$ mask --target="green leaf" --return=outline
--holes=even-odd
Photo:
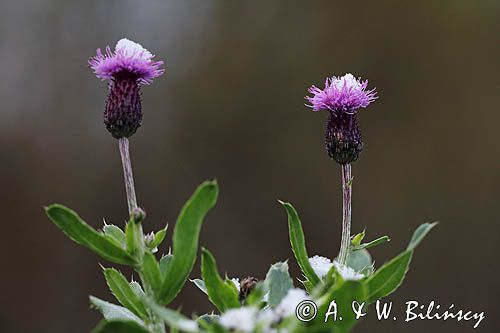
[[[373,302],[386,296],[392,293],[401,285],[408,270],[413,254],[415,248],[423,239],[428,233],[437,223],[424,223],[417,228],[412,236],[406,251],[405,251],[384,265],[368,278],[366,282],[369,288],[369,302]]]
[[[238,291],[232,281],[224,281],[220,276],[217,269],[215,260],[211,253],[207,249],[202,249],[202,262],[201,266],[203,281],[204,281],[209,299],[217,308],[221,312],[223,312],[230,308],[240,307]]]
[[[268,304],[272,307],[277,306],[280,302],[286,295],[289,289],[293,288],[293,282],[289,275],[288,268],[288,264],[285,262],[279,262],[274,264],[273,264],[267,273],[266,278],[264,284],[269,290],[268,300]]]
[[[105,319],[110,320],[130,320],[135,322],[143,326],[144,326],[144,322],[138,317],[128,309],[105,301],[91,295],[89,298],[91,305],[99,311],[103,315]]]
[[[355,246],[359,246],[362,240],[364,239],[365,235],[365,230],[363,230],[363,232],[356,234],[352,239],[351,243]]]
[[[126,225],[125,230],[126,243],[127,251],[133,256],[140,262],[142,261],[144,253],[144,237],[142,229],[142,225],[140,223],[136,223],[130,220]]]
[[[407,248],[407,250],[414,250],[416,247],[423,239],[429,232],[432,228],[438,224],[438,222],[434,222],[432,223],[426,223],[422,224],[417,228],[412,236],[412,237]]]
[[[112,268],[108,268],[104,270],[104,275],[107,283],[111,291],[118,301],[124,306],[130,310],[142,319],[146,319],[148,316],[147,311],[142,302],[135,293],[130,286],[127,280],[120,272]]]
[[[333,332],[340,333],[349,332],[359,320],[355,320],[355,314],[351,307],[354,301],[360,304],[366,301],[368,294],[368,288],[361,281],[341,281],[340,283],[336,283],[321,299],[318,303],[318,313],[313,321],[311,321],[308,328],[303,332]],[[329,316],[325,323],[325,316],[332,300],[335,300],[338,312],[336,321],[333,321],[333,315]],[[365,313],[368,306],[366,304],[363,308]],[[341,316],[343,320],[339,320]]]
[[[346,265],[353,269],[357,272],[363,271],[363,273],[367,273],[371,274],[373,271],[372,267],[373,263],[371,256],[366,249],[361,249],[363,250],[350,251],[348,255]]]
[[[159,246],[163,241],[165,239],[168,227],[168,225],[163,229],[162,229],[155,234],[152,241],[148,245],[149,248],[153,249]]]
[[[218,187],[216,181],[207,181],[198,187],[192,196],[183,207],[177,220],[173,235],[173,257],[164,272],[164,276],[159,300],[164,304],[170,303],[179,292],[185,283],[195,263],[198,245],[199,234],[204,217],[215,204],[218,196]]]
[[[159,290],[161,286],[162,280],[159,264],[156,259],[154,255],[148,251],[144,254],[142,270],[143,277],[147,283],[152,289],[156,295]]]
[[[125,244],[125,234],[118,226],[114,225],[110,225],[106,224],[103,228],[104,234],[109,237],[110,237],[120,244],[122,246],[126,245]]]
[[[320,281],[319,277],[316,274],[310,264],[305,243],[305,239],[303,231],[300,220],[298,214],[294,208],[290,203],[279,201],[283,206],[287,212],[288,218],[289,233],[292,250],[299,266],[302,272],[307,279],[313,287],[319,283]]]
[[[408,250],[402,253],[381,267],[366,281],[369,289],[369,302],[371,303],[388,295],[395,291],[402,283],[407,271],[414,251]]]
[[[154,312],[161,319],[170,327],[171,331],[175,331],[178,330],[183,332],[194,333],[200,332],[200,330],[197,322],[193,320],[189,319],[178,312],[158,305],[156,303],[149,301],[148,305]]]
[[[57,226],[70,238],[77,243],[86,247],[95,253],[108,261],[120,264],[134,266],[136,263],[135,259],[128,254],[125,250],[118,246],[112,241],[106,238],[104,234],[98,232],[86,223],[73,211],[59,204],[55,204],[46,208],[46,213],[53,223]]]
[[[364,243],[353,247],[353,251],[361,250],[364,249],[368,249],[373,247],[390,241],[390,238],[387,236],[383,236],[367,243]]]
[[[99,324],[91,333],[150,333],[148,330],[139,324],[133,321],[117,320],[106,321],[102,320]]]
[[[161,275],[163,280],[165,276],[167,271],[167,268],[169,264],[173,257],[173,255],[172,254],[168,254],[166,255],[165,255],[161,258],[159,263]]]
[[[207,294],[207,289],[205,283],[202,279],[194,279],[189,281],[193,282],[203,293]]]
[[[141,300],[145,298],[146,296],[141,286],[138,282],[134,281],[131,281],[129,284],[132,290],[137,297],[137,298]]]

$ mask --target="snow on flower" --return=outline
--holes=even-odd
[[[357,272],[353,269],[336,261],[333,261],[333,264],[338,272],[344,280],[355,280],[353,281],[359,280],[365,277],[363,274]]]
[[[104,80],[109,80],[113,79],[117,76],[122,74],[135,76],[139,83],[146,84],[152,83],[153,79],[160,76],[164,73],[164,69],[160,68],[164,61],[153,61],[154,55],[139,44],[124,38],[117,42],[113,52],[109,46],[107,46],[104,53],[99,49],[97,49],[97,55],[89,59],[89,65],[97,77]]]
[[[245,333],[252,332],[256,324],[257,313],[257,309],[253,307],[241,307],[239,308],[231,309],[226,312],[220,317],[219,322],[222,326],[228,329],[240,331]]]
[[[341,77],[334,76],[325,80],[325,88],[321,89],[313,85],[307,91],[314,95],[304,97],[310,104],[306,105],[314,110],[312,111],[329,110],[335,112],[339,112],[354,113],[359,108],[365,108],[377,98],[375,89],[370,90],[366,90],[368,84],[368,80],[362,81],[361,78],[356,79],[352,74],[348,73]]]
[[[317,276],[321,279],[326,275],[333,265],[330,259],[328,258],[317,255],[314,256],[310,258],[309,257],[309,262]]]

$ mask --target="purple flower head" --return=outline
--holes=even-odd
[[[160,68],[164,61],[153,61],[153,54],[139,44],[124,38],[118,41],[113,52],[108,45],[104,54],[102,53],[101,49],[97,49],[97,55],[89,59],[89,65],[97,77],[104,80],[111,80],[117,76],[125,73],[135,76],[140,84],[148,84],[152,83],[153,79],[160,76],[164,73],[164,69]]]
[[[370,90],[366,90],[368,82],[367,80],[356,79],[352,74],[347,74],[341,77],[335,77],[327,78],[325,84],[325,88],[322,90],[312,85],[307,91],[314,96],[307,96],[306,100],[310,103],[309,107],[314,111],[329,110],[329,118],[326,129],[325,136],[325,146],[329,156],[339,164],[347,164],[357,160],[363,148],[363,141],[357,118],[357,109],[366,107],[377,98],[375,89]]]
[[[314,95],[305,97],[313,111],[328,110],[338,112],[354,113],[359,108],[365,108],[377,98],[375,89],[370,90],[366,90],[368,84],[367,80],[356,79],[352,74],[349,73],[341,77],[334,76],[325,80],[325,88],[322,90],[313,85],[308,90],[308,92]]]
[[[89,59],[89,64],[92,69],[98,78],[109,81],[109,92],[106,103],[104,113],[104,122],[109,132],[117,139],[132,136],[141,125],[142,121],[142,107],[140,91],[140,84],[151,84],[153,79],[163,74],[164,70],[159,67],[164,63],[161,61],[152,61],[153,55],[139,44],[126,39],[121,39],[117,44],[114,51],[107,47],[104,55],[99,48],[96,56]]]

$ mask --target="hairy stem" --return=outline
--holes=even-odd
[[[138,208],[135,190],[130,156],[129,153],[129,143],[128,138],[124,137],[118,139],[121,158],[123,169],[124,177],[127,199],[129,214],[132,215],[133,211]]]
[[[347,163],[348,164],[342,164],[342,180],[343,202],[343,213],[342,226],[341,245],[338,260],[341,264],[345,264],[346,262],[350,245],[351,214],[352,185],[351,164]]]

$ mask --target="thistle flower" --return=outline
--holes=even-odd
[[[326,78],[324,90],[313,85],[307,91],[313,95],[304,97],[311,104],[307,105],[314,111],[329,110],[329,119],[326,130],[325,137],[325,146],[330,157],[338,163],[343,164],[351,163],[357,159],[363,147],[363,142],[357,119],[357,109],[361,108],[365,108],[377,98],[375,89],[367,90],[368,80],[362,81],[349,73],[341,77]]]
[[[142,112],[140,92],[140,85],[152,83],[153,79],[163,74],[165,70],[160,68],[163,63],[162,61],[153,61],[154,55],[139,44],[125,38],[118,41],[114,51],[107,47],[104,53],[98,48],[96,56],[89,59],[88,63],[98,78],[109,81],[109,92],[104,112],[104,122],[109,132],[117,139],[133,135],[141,124],[142,120]]]

